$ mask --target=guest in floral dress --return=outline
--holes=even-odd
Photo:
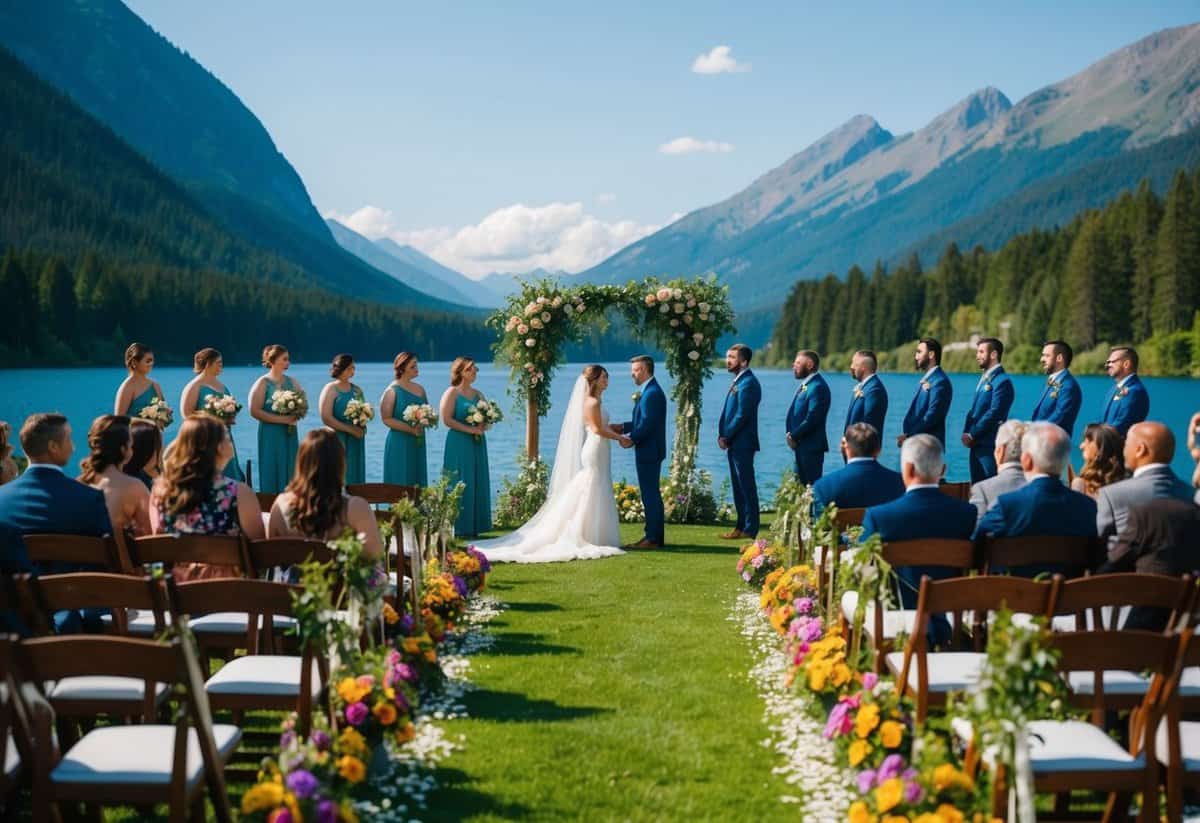
[[[154,534],[244,535],[250,539],[262,539],[265,535],[262,513],[255,495],[248,485],[225,476],[222,472],[234,455],[232,440],[228,428],[219,421],[204,413],[195,413],[185,420],[166,460],[162,476],[156,482],[151,497],[151,523]],[[241,576],[237,567],[197,563],[183,563],[175,565],[174,574],[179,581],[211,578]]]

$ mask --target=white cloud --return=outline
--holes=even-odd
[[[617,201],[617,197],[616,193],[606,192],[605,193],[601,193],[596,196],[596,202],[599,204],[611,204]]]
[[[670,155],[682,155],[694,153],[728,153],[734,151],[734,145],[727,142],[708,140],[701,140],[688,136],[674,139],[659,146],[658,151],[663,154]]]
[[[740,73],[751,71],[751,66],[747,63],[739,63],[732,55],[730,46],[720,45],[715,47],[710,51],[696,57],[692,65],[692,72],[700,74]]]
[[[327,214],[372,240],[387,236],[398,243],[411,245],[447,266],[477,278],[494,271],[524,272],[539,268],[577,272],[593,266],[626,246],[659,229],[659,225],[642,224],[632,220],[604,221],[586,213],[581,202],[556,202],[541,206],[511,205],[494,211],[475,224],[454,229],[446,226],[411,230],[398,227],[391,212],[372,206],[365,206],[348,215]]]

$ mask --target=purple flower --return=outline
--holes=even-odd
[[[876,772],[870,768],[859,773],[856,779],[858,789],[861,794],[868,794],[875,784]]]
[[[904,790],[904,798],[906,803],[910,805],[914,805],[920,802],[923,796],[923,790],[919,783],[915,780],[911,780],[905,783]]]
[[[318,804],[317,811],[317,819],[318,823],[337,823],[337,805],[331,800],[325,799]]]
[[[296,739],[296,736],[294,732],[289,730],[282,733],[279,742],[279,747],[282,749],[288,749],[293,745]]]
[[[462,578],[456,575],[452,575],[452,580],[455,587],[461,597],[466,597],[469,590],[466,581]]]
[[[813,602],[811,598],[807,597],[796,598],[794,606],[796,613],[802,615],[807,615],[811,613],[813,606]]]
[[[285,807],[281,807],[273,813],[273,823],[293,823],[293,818],[289,810]]]
[[[805,624],[804,631],[804,639],[810,643],[817,641],[821,638],[824,630],[822,622],[818,619],[812,619]]]
[[[418,681],[418,674],[412,667],[405,663],[399,663],[393,669],[393,675],[394,679],[414,683]]]
[[[356,702],[346,707],[345,714],[347,722],[354,726],[359,726],[366,720],[369,715],[369,711],[366,705],[361,702]]]
[[[761,554],[755,556],[751,561],[751,565],[756,569],[760,569],[766,560],[766,556]]]
[[[285,782],[288,788],[297,798],[306,799],[312,796],[319,787],[319,783],[315,776],[310,772],[306,770],[300,770],[292,772],[288,775]]]
[[[900,776],[905,764],[902,756],[898,754],[891,754],[886,757],[881,764],[878,770],[878,779],[881,783],[887,780]]]
[[[410,705],[406,697],[400,690],[395,690],[395,704],[401,713],[408,713],[410,710]]]
[[[401,617],[399,622],[400,632],[405,635],[411,634],[414,624],[414,618],[409,614],[405,613]]]
[[[319,730],[314,730],[311,735],[311,741],[319,751],[324,751],[328,750],[331,744],[330,736],[326,732]]]

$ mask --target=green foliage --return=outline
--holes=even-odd
[[[663,480],[661,489],[664,503],[665,518],[668,523],[687,524],[712,524],[718,522],[718,504],[713,488],[712,475],[707,470],[693,469],[690,474],[680,479],[669,477]]]
[[[543,460],[528,461],[523,457],[518,457],[520,471],[515,479],[504,478],[499,493],[493,519],[496,527],[503,529],[514,529],[526,523],[544,504],[547,494],[550,474],[548,465]]]

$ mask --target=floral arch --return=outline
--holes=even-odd
[[[499,361],[507,362],[512,370],[512,393],[526,404],[526,450],[531,461],[538,457],[539,420],[550,410],[550,381],[562,361],[565,344],[579,340],[588,328],[606,324],[609,311],[616,309],[641,339],[665,352],[665,364],[674,381],[675,433],[670,472],[672,481],[683,481],[693,476],[702,410],[701,393],[704,381],[711,376],[719,338],[734,331],[733,314],[726,287],[717,284],[714,276],[661,282],[653,278],[622,285],[583,285],[567,289],[552,281],[529,282],[487,321],[500,335],[494,347]]]

